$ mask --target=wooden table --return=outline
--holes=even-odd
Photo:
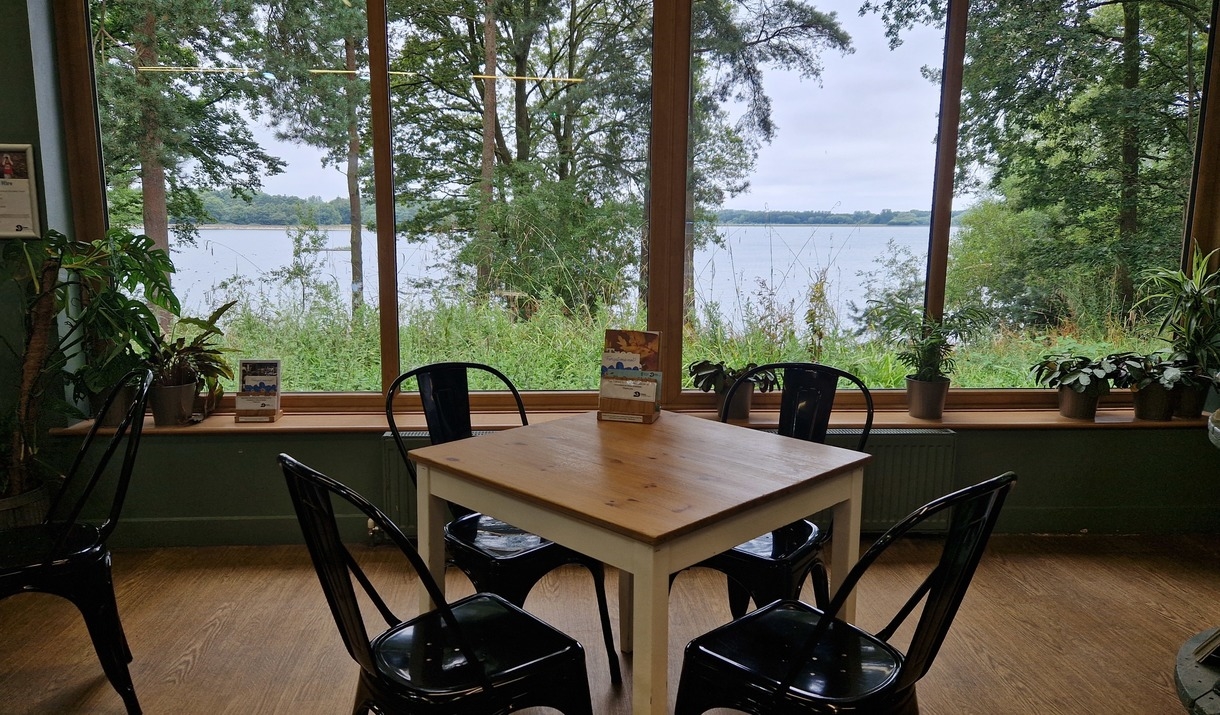
[[[620,641],[625,652],[633,652],[633,714],[665,714],[668,704],[668,575],[758,535],[826,508],[833,508],[835,536],[831,543],[832,590],[858,558],[861,493],[867,454],[803,441],[678,413],[664,412],[654,424],[599,422],[594,412],[410,451],[417,468],[420,549],[438,583],[444,584],[445,555],[443,537],[447,500],[496,517],[620,568]],[[854,596],[841,616],[854,619]],[[431,608],[426,592],[420,606]]]

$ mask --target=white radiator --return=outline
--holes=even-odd
[[[945,429],[873,429],[870,434],[865,451],[873,455],[873,460],[866,466],[861,530],[865,532],[882,532],[920,506],[954,490],[956,432]],[[854,448],[860,432],[848,430],[831,430],[826,442],[838,446]],[[931,518],[922,524],[917,531],[944,532],[947,528],[949,519],[947,515]]]

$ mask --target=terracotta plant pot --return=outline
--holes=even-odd
[[[1079,393],[1067,387],[1060,387],[1058,391],[1059,405],[1059,414],[1064,417],[1072,419],[1091,420],[1095,419],[1098,401],[1098,395]]]
[[[908,375],[906,382],[908,405],[908,412],[911,417],[922,419],[941,419],[950,383],[948,379],[933,381],[916,380]]]
[[[1174,391],[1169,390],[1159,384],[1153,383],[1137,390],[1133,394],[1134,415],[1136,419],[1165,421],[1172,419],[1175,408],[1175,396]]]
[[[732,402],[729,407],[727,416],[729,420],[735,420],[744,421],[748,420],[754,392],[754,383],[746,383],[735,392]],[[718,407],[723,405],[724,400],[726,393],[720,393],[719,398]]]

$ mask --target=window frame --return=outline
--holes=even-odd
[[[669,337],[682,335],[683,275],[687,213],[687,162],[692,0],[653,3],[652,118],[647,236],[649,241],[648,282],[645,293],[648,328]],[[388,69],[387,0],[367,0],[368,19],[380,317],[381,393],[285,393],[281,406],[292,412],[381,412],[384,408],[384,390],[400,371],[396,250]],[[53,4],[64,122],[77,128],[65,136],[74,222],[77,235],[101,235],[106,225],[105,194],[87,0]],[[967,0],[948,0],[938,139],[933,188],[925,310],[939,317],[943,308],[968,9]],[[1183,232],[1183,267],[1188,267],[1189,235],[1207,252],[1220,246],[1220,127],[1220,56],[1214,51],[1220,2],[1214,2],[1210,22],[1203,98],[1187,216]],[[1056,409],[1055,391],[1041,388],[1020,389],[956,388],[949,391],[947,410]],[[596,409],[595,391],[528,391],[522,394],[531,412]],[[667,410],[711,410],[716,396],[682,388],[680,380],[665,380],[661,402]],[[662,341],[661,371],[673,375],[684,374],[680,339]],[[509,408],[507,393],[478,393],[471,397],[476,409],[493,412]],[[879,410],[905,410],[904,390],[878,390],[873,394]],[[860,408],[863,401],[849,390],[840,398],[842,408]],[[778,403],[776,395],[760,394],[755,404],[764,410]],[[1130,398],[1121,392],[1112,400],[1122,403]]]

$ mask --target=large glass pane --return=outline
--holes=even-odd
[[[1158,322],[1139,303],[1144,272],[1151,267],[1178,267],[1198,123],[1211,5],[1125,1],[1086,7],[1075,3],[972,3],[964,78],[959,187],[976,191],[951,248],[947,298],[951,304],[980,299],[995,315],[992,339],[962,351],[958,381],[969,386],[1032,386],[1028,368],[1043,354],[1076,351],[1095,358],[1120,350],[1150,351],[1170,347],[1155,337]]]
[[[368,176],[366,22],[363,3],[236,0],[176,3],[171,12],[158,0],[116,3],[93,0],[92,9],[110,223],[145,233],[170,251],[177,270],[173,280],[186,317],[206,318],[217,307],[236,300],[222,321],[231,360],[281,358],[284,390],[380,390],[375,259],[371,234],[361,228],[372,217],[363,197],[371,195]],[[164,321],[169,329],[190,332],[169,317]]]
[[[723,360],[732,366],[776,360],[817,360],[859,373],[869,385],[883,386],[902,374],[886,350],[866,343],[859,336],[868,300],[899,282],[922,277],[928,246],[939,88],[927,69],[940,70],[944,35],[938,27],[916,27],[891,44],[879,15],[859,12],[860,2],[838,0],[805,4],[696,2],[693,50],[695,95],[691,120],[693,214],[688,249],[688,311],[684,361]]]
[[[650,105],[651,3],[620,0],[563,0],[551,3],[436,0],[390,4],[390,58],[402,366],[406,367],[439,360],[474,360],[500,367],[521,389],[595,389],[603,334],[606,327],[644,327],[640,305]]]

